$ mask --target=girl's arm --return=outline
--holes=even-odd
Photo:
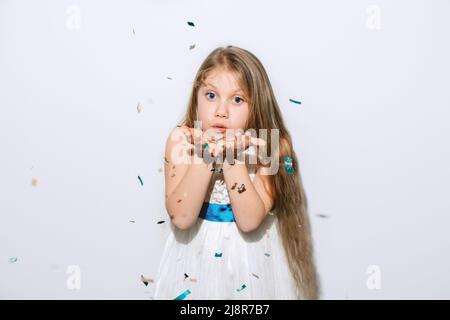
[[[212,175],[212,164],[206,164],[195,152],[192,157],[187,154],[187,146],[191,146],[185,135],[189,130],[184,127],[174,129],[167,140],[165,154],[165,175],[166,209],[174,225],[181,229],[187,229],[195,223],[200,212]]]
[[[230,166],[226,160],[223,165],[223,172],[229,195],[233,213],[239,228],[244,232],[249,232],[257,229],[267,214],[273,208],[273,200],[269,190],[269,182],[267,176],[263,176],[257,171],[253,183],[250,179],[247,167],[244,163],[237,163]]]

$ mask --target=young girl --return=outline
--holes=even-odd
[[[315,268],[310,226],[307,209],[307,200],[301,181],[297,158],[292,147],[292,141],[283,121],[280,109],[274,95],[267,75],[260,61],[249,51],[233,46],[214,49],[202,64],[195,78],[187,112],[181,124],[174,129],[167,140],[165,155],[165,176],[166,208],[171,220],[171,229],[163,253],[156,278],[154,299],[319,299],[319,286]],[[267,174],[267,164],[263,164],[259,156],[255,164],[246,163],[256,147],[269,146],[279,165],[279,170]],[[241,134],[250,129],[277,130],[279,137],[274,145],[271,134],[263,139]],[[225,160],[221,161],[216,157],[226,154]],[[179,154],[184,154],[181,162]]]

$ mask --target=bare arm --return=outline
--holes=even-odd
[[[171,134],[167,141],[165,155],[166,159],[165,168],[166,209],[174,225],[181,229],[187,229],[195,223],[202,207],[212,174],[212,164],[208,164],[195,154],[191,157],[187,152],[186,144],[190,145],[185,136],[186,131],[181,128],[176,128]]]
[[[231,166],[225,161],[223,168],[224,177],[229,193],[232,210],[238,226],[244,232],[249,232],[257,229],[269,211],[272,209],[273,201],[269,191],[268,191],[266,178],[258,173],[252,183],[246,165],[237,163]]]

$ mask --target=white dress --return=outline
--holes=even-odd
[[[222,173],[213,173],[204,204],[196,223],[190,228],[186,230],[178,229],[170,222],[170,231],[165,245],[155,281],[154,299],[200,300],[215,299],[229,300],[234,299],[259,299],[263,300],[286,299],[297,299],[294,281],[289,270],[283,247],[278,232],[278,223],[275,215],[268,214],[257,230],[249,233],[242,233],[234,220],[227,189]],[[251,181],[255,180],[255,173],[249,172]]]

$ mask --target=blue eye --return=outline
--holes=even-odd
[[[206,95],[209,99],[214,99],[215,95],[215,94],[211,92],[207,92]]]
[[[244,101],[241,97],[236,97],[234,98],[239,100],[241,101],[236,101],[235,99],[235,102],[239,104]]]

